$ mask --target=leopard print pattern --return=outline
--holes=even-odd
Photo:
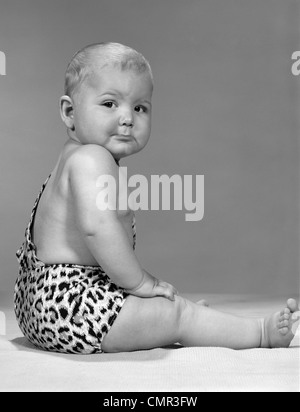
[[[112,283],[107,275],[100,266],[86,266],[70,264],[59,264],[53,265],[45,264],[37,258],[36,247],[31,238],[32,228],[37,205],[50,176],[43,185],[35,204],[25,234],[25,241],[17,252],[17,256],[19,263],[19,275],[15,285],[14,302],[15,314],[20,328],[25,337],[38,348],[49,351],[74,354],[90,354],[103,352],[101,345],[103,339],[115,321],[128,295],[123,289]],[[134,236],[134,249],[136,242],[135,217],[132,224]]]

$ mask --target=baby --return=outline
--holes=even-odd
[[[146,59],[133,49],[116,43],[101,43],[88,46],[75,54],[67,69],[65,83],[65,94],[60,101],[60,114],[67,129],[68,139],[51,174],[43,186],[35,203],[22,247],[17,252],[20,268],[15,288],[15,312],[21,330],[30,341],[41,349],[67,353],[92,353],[142,350],[178,343],[187,346],[220,346],[234,349],[288,347],[292,339],[298,309],[296,300],[290,299],[282,310],[263,319],[237,317],[216,311],[203,304],[196,304],[181,297],[172,285],[155,277],[143,269],[135,253],[135,218],[129,207],[125,210],[118,209],[118,200],[125,192],[126,181],[119,173],[119,161],[142,150],[149,140],[151,128],[151,105],[153,82],[151,69]],[[99,204],[98,178],[105,175],[113,177],[117,184],[117,199],[111,197],[107,206]]]

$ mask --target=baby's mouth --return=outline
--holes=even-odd
[[[132,135],[122,134],[116,134],[115,137],[119,140],[127,142],[132,140],[134,137]]]

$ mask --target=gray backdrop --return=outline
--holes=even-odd
[[[74,52],[87,44],[100,41],[122,42],[138,49],[150,60],[154,72],[155,84],[152,138],[144,151],[122,162],[130,174],[205,175],[205,216],[201,222],[186,222],[182,211],[137,212],[138,242],[137,253],[142,264],[146,269],[172,283],[182,292],[287,294],[298,292],[299,282],[299,94],[300,78],[291,74],[291,53],[300,49],[299,34],[299,2],[295,0],[38,0],[0,0],[0,50],[5,52],[7,60],[6,76],[0,76],[1,188],[1,255],[0,290],[12,290],[17,273],[16,250],[22,241],[26,224],[38,190],[56,162],[57,156],[66,138],[65,130],[59,116],[59,98],[63,91],[63,77],[66,66]]]

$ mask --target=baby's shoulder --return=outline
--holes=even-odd
[[[115,174],[117,166],[115,161],[112,155],[108,150],[101,146],[92,144],[88,144],[79,147],[72,154],[68,160],[68,168],[71,173],[82,174]]]

